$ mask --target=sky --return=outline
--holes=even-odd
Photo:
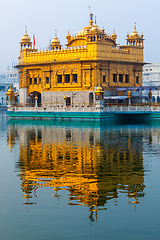
[[[11,68],[13,62],[17,63],[20,49],[20,41],[25,32],[25,26],[27,26],[27,33],[33,40],[33,34],[35,34],[36,42],[36,48],[46,49],[46,48],[54,37],[56,29],[57,31],[57,36],[61,42],[62,45],[66,44],[66,36],[69,30],[70,34],[74,35],[85,27],[89,25],[89,12],[91,11],[95,17],[96,15],[97,25],[101,28],[104,26],[106,34],[113,34],[114,28],[117,35],[117,43],[121,45],[126,44],[126,33],[132,34],[134,27],[134,22],[136,22],[137,30],[140,35],[143,32],[145,40],[144,45],[144,61],[153,63],[160,62],[160,43],[159,45],[160,33],[159,26],[160,20],[160,16],[159,12],[160,8],[160,0],[133,0],[135,1],[127,0],[49,0],[0,0],[0,7],[1,11],[0,16],[0,73],[5,72],[8,66]]]

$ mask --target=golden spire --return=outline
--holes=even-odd
[[[115,32],[115,28],[114,31],[112,35],[112,38],[115,42],[117,37],[117,36]]]
[[[139,35],[136,29],[136,22],[134,22],[134,30],[131,35],[131,37],[139,37]]]
[[[69,32],[69,31],[68,29],[68,35],[67,33],[66,37],[68,43],[71,39],[71,36]]]
[[[57,37],[57,30],[55,30],[55,36],[53,40],[52,41],[52,45],[60,45],[60,41]]]
[[[30,38],[28,34],[27,33],[27,26],[25,26],[25,33],[23,37],[22,38],[22,42],[30,42],[31,39]]]
[[[90,21],[89,22],[91,26],[93,23],[93,15],[94,14],[90,13]]]

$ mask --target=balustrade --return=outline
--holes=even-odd
[[[58,103],[38,104],[37,108],[35,108],[35,104],[21,104],[15,103],[17,104],[14,104],[10,107],[8,107],[8,110],[13,111],[34,111],[32,112],[39,111],[48,111],[52,112],[57,111],[62,111],[73,112],[77,111],[81,112],[82,111],[89,112],[93,111],[92,112],[98,111],[98,109],[96,103],[92,104],[88,103],[75,103],[67,106],[63,103]],[[103,108],[103,112],[137,112],[154,111],[152,112],[160,111],[160,104],[133,104],[130,106],[126,104],[113,104],[105,103]]]

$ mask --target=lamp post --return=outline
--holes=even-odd
[[[66,95],[62,98],[64,99],[64,104],[66,110],[66,99],[67,99]]]
[[[37,94],[35,97],[35,109],[37,109],[38,105],[37,101],[38,99]]]
[[[150,105],[151,103],[152,95],[152,91],[150,90],[148,94],[150,101]]]
[[[128,93],[129,103],[129,107],[131,107],[131,101],[132,93],[129,89]]]

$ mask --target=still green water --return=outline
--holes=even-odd
[[[88,122],[32,121],[9,120],[5,113],[0,113],[0,236],[1,240],[75,239],[142,239],[160,239],[160,122],[142,123],[138,124],[110,123],[101,124]]]

